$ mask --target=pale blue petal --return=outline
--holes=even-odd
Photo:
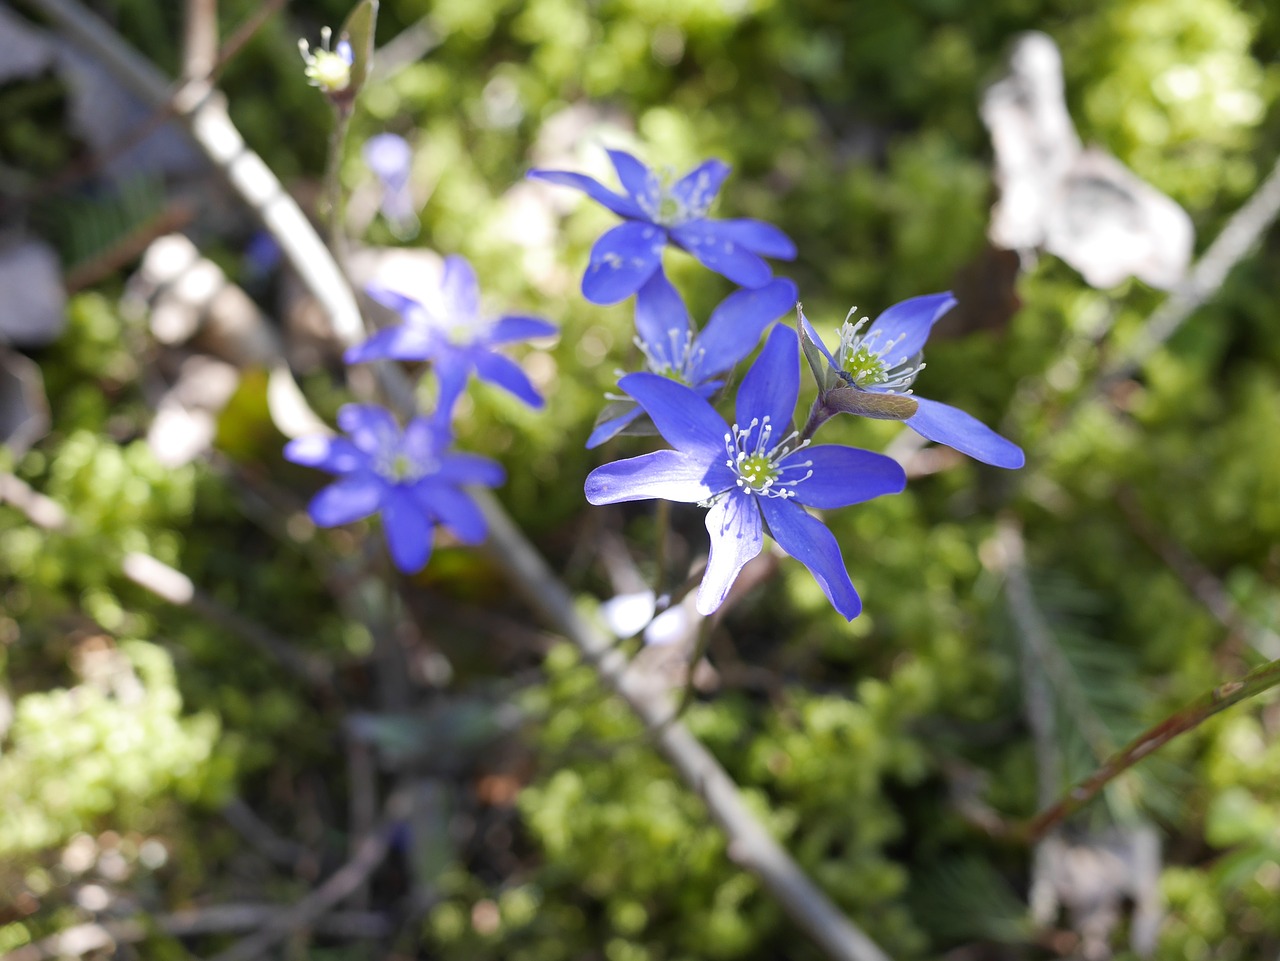
[[[783,231],[768,223],[752,219],[729,219],[717,221],[719,231],[721,235],[733,240],[748,250],[761,256],[785,260],[791,260],[796,257],[797,251],[794,243]]]
[[[673,240],[705,266],[743,287],[758,287],[768,282],[772,277],[771,269],[761,258],[736,242],[731,236],[721,233],[720,222],[708,220],[695,220],[671,228],[670,232]]]
[[[699,353],[694,366],[695,382],[728,370],[748,355],[755,347],[767,326],[795,307],[797,295],[796,285],[789,280],[779,278],[755,289],[741,289],[730,295],[715,309],[698,339]]]
[[[502,355],[479,348],[474,348],[472,352],[472,361],[479,378],[503,388],[534,408],[542,408],[544,401],[528,377],[517,363]]]
[[[630,219],[641,218],[646,216],[629,197],[622,196],[607,188],[594,179],[585,175],[569,172],[534,169],[529,171],[527,175],[530,179],[535,179],[580,190],[619,216]]]
[[[957,303],[950,291],[910,298],[894,305],[877,317],[865,334],[868,338],[877,331],[881,334],[876,346],[901,337],[901,342],[896,344],[888,356],[888,360],[894,364],[920,353],[923,349],[934,324]]]
[[[773,537],[785,552],[807,567],[834,608],[849,621],[859,615],[862,606],[860,599],[850,579],[834,535],[817,519],[808,514],[798,505],[779,498],[760,498],[760,507]]]
[[[898,493],[905,489],[906,475],[901,466],[893,459],[873,452],[837,445],[819,445],[795,451],[782,461],[784,481],[803,476],[806,469],[813,475],[793,487],[796,502],[813,507],[829,509],[853,505],[882,495]],[[800,469],[806,461],[809,466]]]
[[[679,202],[686,213],[686,222],[701,218],[708,210],[718,194],[724,181],[731,170],[730,166],[716,159],[711,159],[699,165],[674,184],[671,189],[671,196]]]
[[[772,445],[781,441],[786,433],[794,412],[799,390],[800,377],[798,337],[791,328],[780,325],[773,328],[760,355],[745,376],[738,390],[736,406],[736,424],[745,431],[754,418],[763,424],[766,417],[772,429]]]
[[[763,545],[763,535],[760,511],[757,505],[758,498],[735,490],[715,503],[706,514],[705,523],[710,536],[710,551],[705,572],[696,599],[696,610],[705,616],[713,613],[720,607],[737,576],[745,564],[759,554]]]
[[[584,487],[587,500],[594,505],[610,504],[636,500],[659,499],[685,503],[698,503],[725,487],[713,488],[713,483],[733,482],[727,468],[710,471],[706,463],[674,450],[661,450],[604,465],[592,471],[586,479]]]
[[[444,311],[448,322],[452,325],[474,325],[479,317],[479,291],[478,282],[473,268],[465,258],[457,255],[450,255],[445,260],[441,289]]]
[[[656,208],[659,196],[660,186],[658,179],[645,164],[629,153],[619,150],[608,150],[607,153],[624,188],[640,209],[650,215]]]
[[[393,415],[384,408],[376,405],[346,404],[338,412],[337,421],[341,429],[350,436],[356,447],[368,455],[377,455],[395,448],[400,438],[400,429]]]
[[[314,522],[321,527],[339,526],[367,517],[379,508],[388,485],[370,471],[346,475],[322,490],[314,497],[309,505],[308,512]]]
[[[421,570],[426,564],[432,549],[433,525],[428,515],[409,488],[399,485],[389,487],[382,507],[382,521],[384,534],[392,559],[400,571],[410,574]]]
[[[407,323],[379,331],[362,343],[349,348],[344,355],[345,363],[352,364],[382,359],[413,360],[424,360],[432,358],[439,349],[439,337],[433,329],[416,324]]]
[[[708,402],[691,389],[662,376],[644,372],[629,374],[620,379],[619,387],[643,406],[664,438],[675,448],[697,456],[704,461],[725,455],[725,439],[729,432],[728,426]]]
[[[662,249],[667,239],[666,231],[649,223],[637,221],[628,221],[609,230],[598,239],[591,252],[588,266],[582,281],[583,294],[589,302],[604,305],[616,303],[635,293],[660,267]]]
[[[637,292],[635,308],[635,322],[637,333],[652,355],[669,366],[676,367],[682,361],[690,326],[690,320],[685,304],[675,289],[659,268]]]
[[[904,422],[918,433],[930,440],[949,446],[975,459],[994,466],[1010,469],[1021,468],[1025,462],[1024,453],[1019,446],[1004,438],[969,414],[949,405],[912,395],[918,404],[917,412]]]
[[[284,447],[284,457],[290,462],[335,473],[348,473],[366,466],[368,458],[355,447],[353,443],[345,438],[317,435],[294,439]]]

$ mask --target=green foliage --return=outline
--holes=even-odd
[[[182,800],[217,800],[226,789],[224,764],[210,764],[220,725],[212,714],[182,717],[182,704],[169,654],[154,644],[135,641],[123,644],[118,652],[95,652],[101,659],[114,658],[116,663],[96,665],[99,676],[76,687],[29,694],[18,699],[6,750],[0,761],[0,791],[7,800],[0,816],[0,854],[9,859],[58,844],[77,832],[108,821],[115,830],[152,830],[158,823],[154,806],[169,795]]]
[[[962,406],[1024,445],[1029,467],[1015,476],[963,461],[913,480],[908,493],[826,516],[868,607],[851,625],[834,615],[810,575],[792,560],[720,624],[711,655],[723,685],[694,704],[687,718],[804,867],[897,959],[935,957],[976,939],[1026,944],[1026,853],[992,843],[954,802],[956,770],[975,773],[983,803],[1011,818],[1036,808],[1035,754],[1023,717],[1019,657],[990,540],[1000,511],[1023,525],[1035,591],[1061,655],[1052,688],[1069,778],[1087,772],[1100,753],[1258,658],[1203,608],[1167,556],[1189,557],[1215,576],[1248,614],[1276,628],[1280,602],[1274,548],[1280,536],[1280,344],[1275,335],[1276,245],[1269,242],[1133,381],[1100,398],[1094,380],[1162,299],[1136,282],[1102,293],[1047,256],[1017,280],[1018,314],[929,347],[926,395]],[[471,259],[495,308],[546,315],[562,328],[553,347],[515,352],[549,401],[540,413],[480,385],[460,409],[459,446],[501,458],[511,478],[500,497],[581,591],[606,591],[583,561],[601,526],[651,546],[651,513],[587,511],[580,480],[599,461],[647,449],[631,438],[594,453],[580,447],[617,369],[633,360],[631,307],[594,308],[577,293],[590,244],[616,219],[594,205],[519,182],[527,166],[553,161],[602,176],[596,142],[629,143],[656,165],[682,170],[712,154],[735,166],[716,213],[777,222],[802,252],[792,269],[809,316],[825,333],[855,304],[872,316],[899,298],[949,286],[979,254],[991,195],[988,143],[975,106],[1019,29],[1047,29],[1063,47],[1069,103],[1079,128],[1190,210],[1203,249],[1272,163],[1276,134],[1280,17],[1260,0],[917,1],[909,4],[538,0],[382,0],[379,42],[427,17],[440,46],[362,91],[341,173],[349,189],[369,181],[358,148],[367,135],[393,128],[416,144],[415,180],[430,187],[418,242]],[[52,434],[13,469],[68,512],[69,530],[47,532],[0,505],[0,652],[17,713],[0,753],[0,843],[26,891],[75,831],[163,829],[179,859],[161,885],[175,903],[225,891],[238,842],[210,829],[204,806],[234,789],[319,851],[344,850],[344,782],[335,753],[342,713],[369,696],[372,635],[339,587],[362,579],[361,527],[317,534],[298,513],[317,478],[282,465],[253,373],[219,423],[220,465],[163,470],[146,449],[148,340],[106,292],[73,297],[67,336],[40,355],[55,421]],[[448,959],[664,961],[817,957],[754,879],[738,870],[703,809],[569,650],[553,647],[525,703],[539,760],[510,810],[476,800],[470,771],[448,774],[466,811],[438,829],[450,839],[469,818],[507,817],[515,837],[444,846],[436,903],[402,948]],[[1280,757],[1272,708],[1239,707],[1145,763],[1088,816],[1156,813],[1167,835],[1161,956],[1245,961],[1273,949],[1280,922]],[[269,21],[220,78],[245,138],[301,196],[323,167],[330,108],[304,81],[295,39],[344,20],[351,3],[315,0]],[[430,591],[407,649],[455,654],[453,687],[496,685],[495,636],[529,618],[482,559],[445,547],[405,592]],[[339,697],[316,697],[229,631],[149,597],[118,573],[126,552],[142,550],[180,568],[217,601],[339,665]],[[74,154],[56,81],[0,88],[0,162],[30,175],[56,171]],[[71,261],[93,254],[152,210],[154,183],[130,197],[61,200],[60,246]],[[132,42],[175,69],[176,6],[121,0],[111,7]],[[668,263],[699,322],[729,289],[675,253]],[[822,439],[883,450],[901,427],[837,417]],[[133,688],[76,671],[83,638],[100,635]],[[82,919],[59,906],[0,930],[0,950]],[[705,544],[699,512],[676,510],[673,551],[690,560]],[[324,369],[306,377],[307,396],[330,417],[346,389]],[[219,5],[226,29],[258,6],[242,0]],[[501,619],[475,643],[467,615]],[[301,896],[294,878],[269,897]],[[591,108],[580,130],[554,131]]]

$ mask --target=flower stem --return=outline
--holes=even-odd
[[[1179,735],[1196,727],[1212,716],[1233,705],[1263,692],[1280,684],[1280,660],[1274,660],[1257,668],[1242,678],[1218,685],[1181,710],[1146,730],[1110,758],[1093,774],[1073,788],[1055,804],[1040,813],[1019,832],[1029,843],[1038,842],[1053,828],[1085,805],[1120,774]]]
[[[811,439],[818,428],[834,414],[823,402],[822,394],[818,394],[814,401],[806,422],[800,433],[799,439],[801,442]]]
[[[324,193],[329,245],[340,265],[345,261],[347,248],[344,227],[344,210],[340,172],[346,137],[349,129],[352,112],[351,103],[335,103],[335,121],[330,135],[324,181]]]

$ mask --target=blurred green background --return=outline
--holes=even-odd
[[[960,458],[913,480],[905,494],[827,516],[867,609],[847,625],[791,560],[724,619],[710,646],[720,685],[695,701],[687,718],[807,870],[895,959],[1065,957],[1080,946],[1066,916],[1038,928],[1026,914],[1032,854],[975,826],[973,803],[1014,820],[1037,810],[1036,748],[1024,717],[1020,655],[993,537],[1000,516],[1023,530],[1032,587],[1055,651],[1050,679],[1064,789],[1144,726],[1259,661],[1244,624],[1276,627],[1280,601],[1280,351],[1275,312],[1280,247],[1272,236],[1137,377],[1099,395],[1094,379],[1165,296],[1136,282],[1099,292],[1047,255],[1015,280],[1020,310],[1008,311],[1010,278],[982,268],[993,159],[976,106],[1021,30],[1045,30],[1062,48],[1068,105],[1084,141],[1100,143],[1189,212],[1202,250],[1265,177],[1280,147],[1280,9],[1264,0],[1123,0],[859,3],[752,0],[382,0],[379,44],[426,24],[435,41],[426,55],[371,83],[359,102],[341,176],[353,192],[370,187],[359,144],[386,129],[411,140],[422,213],[416,244],[469,257],[494,308],[544,315],[563,329],[553,348],[521,354],[549,404],[536,414],[483,385],[468,394],[458,445],[502,459],[511,478],[499,496],[590,608],[613,591],[593,552],[603,536],[622,536],[652,570],[652,509],[589,509],[580,482],[598,462],[648,449],[633,438],[592,453],[581,448],[617,368],[632,363],[630,306],[594,307],[576,289],[590,245],[616,218],[577,196],[522,183],[532,164],[591,171],[609,181],[599,145],[629,145],[653,164],[683,170],[711,155],[734,165],[716,213],[770,220],[796,240],[801,256],[777,272],[797,280],[808,317],[829,331],[853,304],[873,315],[900,298],[955,286],[985,306],[929,349],[921,393],[962,407],[1023,445],[1028,467],[1011,475]],[[0,451],[0,465],[67,511],[71,532],[44,531],[0,503],[0,952],[92,920],[145,919],[222,903],[293,904],[348,856],[363,795],[409,785],[420,800],[358,904],[388,921],[373,940],[294,936],[279,957],[654,961],[819,958],[752,878],[736,870],[704,811],[568,649],[546,634],[485,559],[446,543],[425,572],[390,589],[376,525],[317,533],[301,512],[324,478],[283,463],[260,372],[247,371],[218,422],[214,454],[177,469],[160,466],[145,441],[160,361],[141,314],[120,307],[128,267],[71,296],[65,335],[35,352],[54,413],[51,432],[21,457]],[[1215,719],[1121,779],[1074,824],[1079,832],[1154,822],[1164,853],[1158,957],[1244,961],[1280,952],[1280,716],[1266,698]],[[295,41],[345,17],[346,3],[295,0],[228,63],[220,82],[244,138],[301,198],[316,196],[330,127],[328,104],[305,83]],[[24,200],[22,192],[83,159],[61,79],[49,72],[0,85],[0,160],[11,210],[52,239],[68,267],[99,252],[75,245],[119,206],[118,194],[80,182]],[[95,7],[171,77],[179,67],[181,4],[114,0]],[[250,217],[228,212],[189,224],[196,244],[280,318],[283,281],[255,279],[243,264]],[[127,581],[119,562],[139,550],[181,569],[211,599],[205,612],[169,605]],[[211,607],[274,631],[329,672],[319,685],[253,649]],[[232,934],[177,940],[158,920],[115,957],[212,956]],[[670,269],[699,321],[731,288],[675,253]],[[309,398],[329,419],[348,395],[332,355],[301,374]],[[902,428],[841,418],[825,428],[829,440],[883,450]],[[1188,570],[1224,593],[1240,622],[1221,625],[1188,585]],[[676,512],[677,549],[687,561],[703,548],[700,512]],[[227,0],[218,13],[228,33],[259,5]],[[398,692],[384,670],[388,643],[411,667]],[[363,240],[399,243],[376,218]],[[1130,958],[1122,922],[1112,947]],[[173,184],[151,182],[156,205]]]

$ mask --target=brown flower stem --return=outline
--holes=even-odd
[[[1122,773],[1179,735],[1194,728],[1228,707],[1280,685],[1280,659],[1262,665],[1240,679],[1218,685],[1184,708],[1145,731],[1106,761],[1098,770],[1071,790],[1056,803],[1039,814],[1017,832],[1030,843],[1037,843],[1052,829],[1088,803],[1109,783]]]

